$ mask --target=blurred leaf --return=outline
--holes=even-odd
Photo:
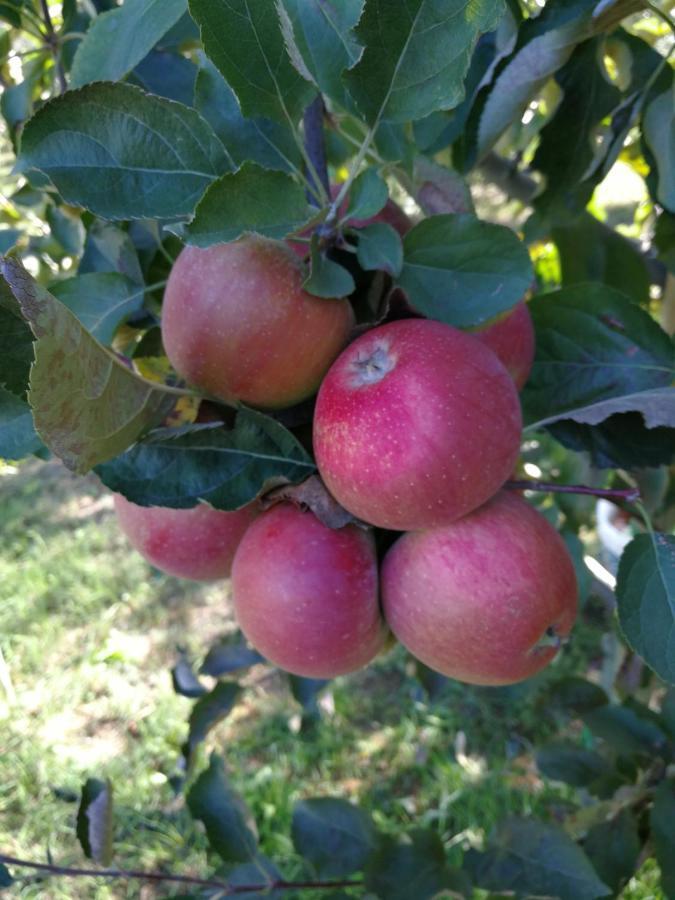
[[[566,418],[595,425],[614,413],[635,410],[643,412],[649,426],[661,425],[670,418],[669,406],[664,402],[671,393],[642,393],[670,387],[675,371],[675,353],[672,341],[647,313],[620,293],[604,285],[590,283],[539,296],[528,305],[536,329],[536,356],[531,376],[522,393],[526,416],[534,428]]]
[[[117,226],[97,219],[89,229],[82,258],[79,264],[78,273],[82,275],[94,272],[117,272],[139,285],[144,285],[144,280],[136,248],[127,233]]]
[[[675,855],[673,851],[673,824],[675,820],[675,786],[670,782],[664,782],[657,788],[650,818],[651,835],[657,861],[661,870],[661,886],[666,897],[670,898],[675,896]]]
[[[28,325],[22,317],[20,308],[9,286],[4,280],[0,280],[0,386],[21,398],[25,397],[28,387],[30,368],[34,358],[33,335]]]
[[[585,851],[601,879],[611,888],[613,893],[617,893],[634,874],[642,846],[636,821],[630,810],[624,809],[611,819],[592,827],[583,845]]]
[[[357,257],[359,264],[364,271],[383,270],[395,278],[401,273],[403,263],[403,249],[400,235],[391,225],[381,222],[376,222],[358,229],[353,232],[358,239],[357,252]]]
[[[264,661],[263,657],[257,652],[238,639],[238,643],[225,642],[214,644],[209,650],[199,670],[200,674],[207,675],[216,678],[244,669]]]
[[[51,293],[73,313],[90,333],[94,337],[103,344],[110,345],[117,329],[127,318],[142,308],[144,300],[144,290],[122,275],[114,272],[107,273],[92,273],[78,276],[58,282],[50,286]]]
[[[189,426],[179,429],[158,429],[136,444],[121,456],[97,468],[98,477],[112,490],[119,492],[136,504],[147,506],[168,506],[172,508],[190,508],[203,499],[217,509],[234,510],[246,505],[262,492],[280,483],[300,481],[315,471],[315,464],[294,435],[273,419],[252,410],[242,409],[237,414],[232,430],[212,424]]]
[[[346,268],[330,259],[320,250],[317,238],[314,234],[311,244],[311,260],[310,271],[302,285],[304,290],[315,296],[330,299],[346,297],[354,291],[356,286],[352,275]]]
[[[539,749],[536,754],[536,760],[539,770],[548,778],[578,787],[590,787],[594,781],[609,773],[610,769],[608,762],[601,756],[593,751],[587,750],[568,742],[556,742],[545,746]]]
[[[68,214],[61,208],[49,205],[47,209],[46,218],[52,234],[67,254],[74,256],[82,255],[85,232],[79,215]]]
[[[370,816],[358,807],[341,799],[325,797],[299,801],[293,810],[292,827],[292,836],[294,847],[299,854],[310,862],[322,878],[346,876],[364,867],[375,846],[376,832]]]
[[[209,768],[198,777],[187,795],[187,804],[193,817],[203,822],[210,845],[226,862],[246,862],[256,856],[257,838],[249,812],[242,801],[233,791],[227,779],[222,759],[213,753],[210,759]]]
[[[0,387],[0,458],[12,460],[19,460],[39,450],[42,444],[35,431],[31,409],[27,402],[4,388]]]
[[[204,695],[194,704],[189,720],[188,751],[187,756],[191,757],[194,750],[198,744],[204,741],[209,732],[229,715],[241,695],[241,688],[238,684],[231,682],[221,682],[216,685],[212,691]]]
[[[315,89],[302,78],[293,66],[287,54],[276,11],[274,0],[259,0],[254,4],[244,0],[189,0],[190,14],[200,27],[204,50],[236,93],[244,116],[263,116],[285,124],[290,121],[296,122],[315,94]]]
[[[97,83],[62,95],[46,103],[24,127],[19,169],[37,168],[49,177],[67,202],[85,207],[109,219],[170,218],[191,214],[199,198],[212,182],[230,168],[223,146],[206,121],[194,110],[177,103],[147,94],[132,85]]]
[[[4,865],[0,863],[0,888],[10,887],[14,883],[9,871]]]
[[[172,682],[175,693],[193,699],[198,698],[207,693],[207,689],[196,677],[189,661],[185,656],[181,656],[178,662],[171,670]]]
[[[82,474],[95,465],[122,452],[145,430],[162,418],[174,404],[174,397],[140,379],[92,337],[68,309],[32,279],[18,261],[7,258],[0,262],[0,270],[15,297],[35,336],[35,362],[31,368],[29,401],[33,410],[36,430],[48,447],[74,472]],[[61,374],[59,379],[53,378],[55,369]]]
[[[591,900],[609,895],[611,891],[598,877],[587,856],[559,827],[531,820],[512,819],[503,823],[492,837],[485,853],[469,852],[464,859],[477,885],[488,890],[512,891],[519,895],[537,895],[557,897],[561,900]]]
[[[675,683],[675,536],[655,533],[636,536],[622,554],[618,570],[616,592],[619,619],[624,636],[629,644],[661,678],[670,683]]]
[[[547,704],[558,707],[575,714],[580,714],[608,704],[609,698],[601,687],[580,677],[574,676],[569,676],[553,683],[548,690],[544,698]]]
[[[414,660],[415,672],[415,676],[431,701],[433,701],[440,697],[449,683],[449,679],[445,676],[434,670],[428,667],[418,660]]]
[[[239,170],[221,177],[209,187],[197,206],[194,218],[184,231],[188,243],[201,247],[207,247],[215,243],[235,241],[245,233],[257,233],[268,237],[281,239],[304,223],[310,217],[304,189],[286,173],[264,169],[253,163],[245,163]]]
[[[448,867],[442,843],[437,833],[430,831],[417,830],[410,833],[411,843],[397,843],[391,836],[381,836],[375,850],[371,855],[365,871],[365,887],[377,896],[389,900],[430,900],[449,887],[463,893],[470,887],[464,874]]]
[[[0,254],[4,255],[14,246],[22,235],[24,233],[17,229],[8,228],[6,229],[0,229]]]
[[[675,215],[662,210],[656,221],[656,226],[654,236],[654,244],[659,252],[659,258],[667,267],[671,272],[675,272]]]
[[[23,4],[23,0],[3,0],[0,3],[0,18],[15,28],[21,28],[22,24],[21,11]]]
[[[533,279],[532,267],[526,247],[509,228],[481,221],[470,214],[432,216],[419,223],[404,237],[404,267],[398,283],[406,291],[413,306],[428,317],[459,327],[478,325],[512,308],[528,290]]]
[[[675,458],[675,429],[666,427],[647,427],[643,416],[637,412],[613,415],[598,425],[584,425],[571,420],[559,421],[547,427],[550,433],[567,448],[587,452],[593,465],[599,468],[623,468],[631,470],[637,467],[667,465]]]
[[[264,882],[271,885],[278,881],[283,880],[283,876],[274,863],[262,854],[257,854],[253,861],[236,865],[227,868],[226,875],[227,883],[234,888]],[[280,900],[286,892],[282,889],[273,890],[266,888],[258,892],[244,892],[243,896],[248,900]],[[240,900],[243,892],[234,890],[232,893],[218,894],[218,900]]]
[[[304,710],[311,713],[315,711],[318,712],[317,699],[319,694],[331,681],[323,679],[315,679],[289,674],[288,677],[292,695],[295,700],[302,706]]]
[[[178,53],[156,50],[152,50],[133,70],[132,79],[148,92],[189,106],[193,105],[198,68],[193,62]]]
[[[643,135],[656,161],[658,168],[658,179],[655,199],[671,212],[675,212],[675,95],[672,84],[669,90],[661,94],[649,103],[644,114],[642,127]]]
[[[113,845],[113,810],[112,787],[110,781],[103,781],[96,779],[88,779],[82,788],[82,795],[77,817],[77,837],[86,856],[104,867],[109,866],[112,859]]]
[[[76,51],[70,73],[71,87],[77,88],[95,81],[119,81],[144,59],[164,34],[181,18],[187,7],[187,0],[125,0],[123,5],[96,17]]]
[[[236,95],[213,64],[206,59],[198,73],[195,85],[195,106],[211,125],[223,144],[236,167],[247,161],[256,163],[264,168],[289,171],[301,169],[301,159],[299,150],[289,126],[261,117],[247,119],[242,115]]]
[[[641,718],[632,710],[622,706],[606,706],[584,713],[583,719],[594,735],[605,741],[612,750],[621,755],[641,754],[650,756],[663,750],[666,744],[666,738],[663,732],[651,722]]]
[[[675,741],[675,687],[668,690],[662,701],[661,711],[661,715],[670,734],[671,739]]]
[[[436,111],[457,106],[463,97],[463,83],[479,34],[495,27],[504,9],[501,0],[445,0],[431,4],[423,0],[376,0],[367,3],[354,33],[356,38],[365,48],[357,63],[344,74],[343,80],[361,112],[371,126],[380,122],[403,122],[420,119]]]

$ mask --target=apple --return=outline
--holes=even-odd
[[[166,353],[177,372],[196,387],[227,402],[239,401],[258,407],[274,409],[292,406],[315,393],[326,371],[345,344],[355,319],[347,299],[319,299],[302,290],[303,266],[285,243],[251,235],[232,243],[215,245],[205,249],[187,245],[180,253],[170,273],[164,299],[162,333]]]
[[[354,341],[336,360],[321,385],[316,404],[313,434],[314,451],[319,471],[331,494],[353,515],[380,528],[408,531],[449,524],[484,503],[509,479],[518,455],[522,425],[519,398],[512,380],[496,356],[473,336],[439,322],[409,318],[377,327]]]
[[[152,565],[166,573],[180,578],[203,581],[229,577],[235,552],[244,533],[258,513],[257,505],[252,504],[233,512],[219,511],[204,503],[188,509],[174,509],[163,507],[145,507],[134,504],[117,493],[114,498],[114,505],[120,527],[136,550]]]
[[[535,335],[533,323],[526,302],[520,301],[513,310],[477,331],[473,332],[476,337],[493,351],[502,362],[510,373],[519,391],[523,388],[531,372],[535,351]]]
[[[247,532],[238,548],[233,565],[232,590],[236,617],[245,636],[258,651],[277,666],[297,675],[315,678],[330,678],[354,671],[368,664],[384,647],[387,631],[379,610],[377,563],[372,535],[352,524],[338,530],[323,525],[311,512],[304,512],[289,504],[279,504],[260,516]]]
[[[467,683],[496,686],[517,682],[533,675],[549,663],[574,624],[577,606],[577,588],[574,566],[562,538],[545,518],[520,497],[504,490],[482,507],[450,525],[402,536],[388,552],[382,567],[382,601],[386,620],[397,638],[419,660],[444,675]]]

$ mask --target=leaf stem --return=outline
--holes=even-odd
[[[638,488],[618,489],[605,489],[582,485],[563,485],[556,483],[525,480],[510,480],[503,486],[510,490],[526,490],[542,492],[589,495],[612,500],[621,500],[629,502],[637,502],[640,498],[640,493]]]
[[[130,870],[77,868],[29,861],[0,854],[0,864],[31,869],[53,875],[72,877],[93,877],[188,884],[225,891],[229,895],[269,892],[277,890],[334,890],[352,887],[362,887],[362,880],[346,880],[325,882],[317,881],[286,881],[282,879],[255,884],[230,884],[224,881],[167,873]]]
[[[318,94],[316,98],[309,105],[304,114],[304,136],[307,155],[312,162],[313,169],[320,181],[321,186],[325,192],[326,196],[330,197],[330,184],[328,175],[324,131],[324,123],[325,107],[322,95]],[[313,205],[318,206],[322,202],[312,172],[308,172],[309,179],[313,189],[309,194],[308,198]]]
[[[67,83],[65,71],[61,57],[58,38],[52,20],[48,4],[48,0],[40,0],[47,34],[47,39],[52,51],[61,93],[67,92]]]

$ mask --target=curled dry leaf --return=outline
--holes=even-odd
[[[349,524],[355,524],[361,527],[367,527],[364,523],[354,517],[338,503],[329,493],[319,476],[314,475],[297,485],[288,484],[277,487],[270,491],[260,498],[260,505],[266,510],[281,502],[290,502],[300,509],[312,511],[317,518],[326,526],[333,529],[339,529]]]

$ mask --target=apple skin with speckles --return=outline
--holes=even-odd
[[[518,390],[522,389],[530,376],[535,354],[535,334],[532,319],[526,303],[522,301],[509,313],[484,327],[474,332],[475,337],[490,348],[498,357],[510,373]]]
[[[382,567],[382,600],[385,617],[395,636],[417,658],[431,668],[454,679],[472,684],[498,686],[518,682],[534,675],[551,661],[574,624],[577,608],[577,586],[574,566],[562,538],[544,517],[518,496],[504,490],[482,507],[450,526],[404,535],[389,550]]]
[[[383,648],[388,634],[379,606],[377,565],[373,538],[370,533],[354,525],[335,530],[326,527],[310,512],[304,512],[289,504],[279,504],[261,515],[247,532],[238,549],[233,566],[232,591],[236,617],[245,636],[260,653],[280,668],[304,677],[329,678],[355,671],[370,663]]]
[[[331,494],[354,516],[380,528],[403,531],[423,529],[447,524],[475,509],[491,497],[510,476],[519,453],[522,424],[519,398],[511,377],[493,353],[471,335],[438,322],[410,318],[380,326],[357,339],[336,360],[321,385],[316,405],[313,434],[314,450],[319,471]]]
[[[227,402],[239,401],[265,409],[279,409],[294,405],[315,393],[324,374],[346,343],[355,319],[348,299],[320,299],[302,289],[305,273],[296,255],[284,243],[250,235],[230,244],[219,244],[203,249],[188,245],[181,252],[172,268],[165,293],[162,317],[162,334],[166,353],[177,372],[194,386]]]
[[[220,511],[203,503],[188,509],[172,509],[164,507],[145,507],[134,504],[117,493],[113,498],[118,523],[132,545],[150,564],[168,574],[181,578],[199,581],[208,581],[229,577],[235,552],[246,530],[259,512],[257,505],[251,504],[234,512]]]

